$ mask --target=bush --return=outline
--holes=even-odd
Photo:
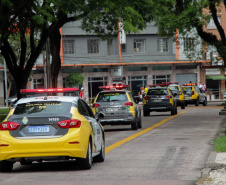
[[[214,144],[215,150],[218,152],[226,152],[226,136],[222,136],[220,137],[216,139],[215,138]]]

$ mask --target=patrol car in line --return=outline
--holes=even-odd
[[[91,109],[84,100],[78,97],[68,96],[51,96],[44,95],[33,97],[20,99],[12,108],[5,120],[0,123],[0,172],[8,172],[12,171],[14,162],[20,162],[21,165],[28,165],[35,161],[41,162],[44,161],[53,161],[62,160],[66,161],[71,160],[75,160],[81,169],[90,169],[92,164],[93,159],[99,162],[103,162],[105,158],[105,143],[104,130],[102,126],[99,122],[99,118],[95,117]],[[78,88],[59,88],[57,89],[22,89],[20,93],[54,93],[73,92],[78,91]],[[104,117],[100,113],[99,117]]]
[[[186,106],[188,104],[195,104],[195,106],[199,106],[199,104],[203,104],[203,106],[207,106],[207,97],[205,93],[201,92],[201,91],[197,85],[196,83],[187,83],[189,84],[185,84],[181,85],[182,90],[185,96],[185,102]]]
[[[130,86],[129,85],[115,84],[117,85],[112,85],[102,86],[98,87],[103,90],[99,92],[95,98],[93,103],[92,108],[94,114],[97,115],[101,112],[104,116],[104,119],[100,119],[100,123],[104,126],[105,125],[131,125],[132,130],[137,130],[138,128],[142,128],[141,110],[131,93],[126,89]]]
[[[168,86],[175,95],[174,97],[176,100],[177,106],[181,106],[181,109],[185,109],[185,97],[180,85],[179,86],[178,82],[172,82],[168,84]]]
[[[143,115],[145,116],[149,116],[151,111],[161,112],[165,112],[170,111],[171,113],[171,115],[173,115],[177,114],[177,103],[175,98],[173,97],[176,96],[176,93],[173,93],[168,86],[168,84],[161,83],[163,84],[149,85],[150,87],[145,95],[143,99]]]

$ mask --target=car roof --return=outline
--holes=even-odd
[[[47,101],[62,101],[66,102],[79,101],[77,100],[81,98],[74,96],[35,96],[37,97],[22,98],[16,103],[20,103],[18,104],[23,103],[34,102]]]

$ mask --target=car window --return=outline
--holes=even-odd
[[[168,87],[172,90],[178,90],[178,86],[170,86]]]
[[[186,87],[181,87],[183,91],[192,91],[192,87],[188,87],[184,86]]]
[[[133,97],[131,93],[128,93],[128,94],[130,97],[131,101],[135,102]]]
[[[83,100],[81,100],[81,101],[86,109],[90,117],[96,118],[95,117],[92,111],[85,101]]]
[[[102,92],[104,93],[100,93],[96,101],[97,102],[104,102],[119,101],[128,101],[128,99],[125,92]]]
[[[78,100],[78,112],[84,116],[90,116],[89,113],[86,108],[82,102],[82,100]]]
[[[30,102],[18,104],[17,105],[15,109],[14,114],[18,115],[29,114],[34,114],[38,115],[42,114],[62,114],[70,112],[70,108],[71,108],[72,104],[71,102],[67,102],[51,101],[46,101],[42,102],[42,101],[40,102]]]
[[[167,89],[149,89],[147,93],[147,95],[168,95],[168,93]]]

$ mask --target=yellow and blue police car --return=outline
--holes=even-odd
[[[141,111],[141,110],[131,93],[126,88],[130,87],[129,86],[129,85],[115,84],[117,85],[112,85],[102,86],[98,87],[103,90],[99,92],[95,98],[93,103],[92,108],[94,114],[97,115],[101,112],[104,116],[104,119],[100,119],[100,123],[104,126],[105,125],[131,125],[132,130],[137,130],[138,128],[142,128]]]
[[[23,165],[31,164],[35,161],[39,161],[74,160],[78,162],[79,166],[83,169],[90,169],[92,164],[93,159],[100,162],[103,162],[105,157],[105,140],[103,128],[99,122],[99,118],[95,117],[91,109],[84,100],[78,97],[68,96],[49,96],[45,95],[19,99],[13,107],[4,121],[0,123],[0,172],[8,172],[12,171],[14,162],[19,162]],[[62,89],[23,89],[20,93],[58,93],[79,91],[77,88],[66,88]]]

